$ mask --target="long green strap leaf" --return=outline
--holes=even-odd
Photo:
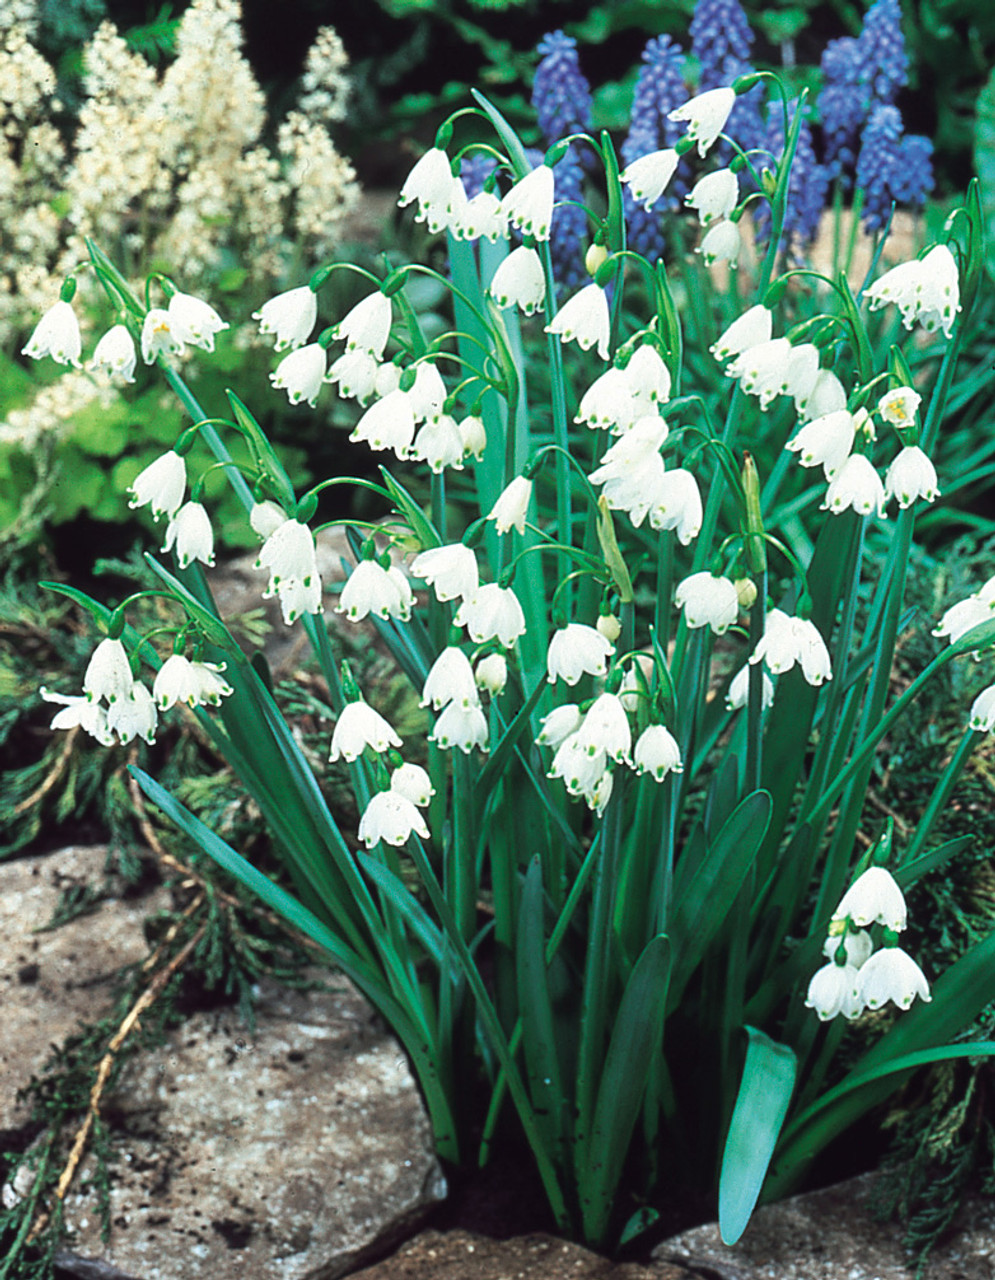
[[[675,949],[674,966],[668,999],[670,1009],[676,1005],[688,980],[723,923],[741,888],[767,832],[772,806],[770,795],[762,790],[749,794],[728,818],[714,842],[708,845],[704,857],[693,866],[683,857],[678,867],[669,932]]]
[[[557,1046],[545,951],[544,922],[545,904],[541,858],[537,855],[531,860],[522,888],[516,942],[516,979],[528,1081],[539,1128],[544,1131],[553,1159],[563,1168],[569,1121]]]
[[[671,967],[671,944],[666,935],[660,934],[651,939],[635,964],[624,991],[612,1033],[600,1083],[588,1151],[588,1163],[581,1173],[580,1188],[585,1240],[595,1245],[603,1242],[610,1224],[610,1217],[623,1164],[640,1111],[652,1063],[661,1050],[667,989]]]
[[[746,1027],[749,1040],[742,1078],[724,1150],[719,1185],[719,1223],[721,1238],[725,1244],[732,1245],[742,1236],[757,1203],[793,1092],[797,1068],[795,1053],[787,1046],[777,1043],[758,1029]]]
[[[255,868],[149,775],[134,765],[128,769],[150,800],[157,805],[214,860],[290,924],[325,949],[342,970],[382,1013],[409,1053],[425,1095],[440,1152],[452,1156],[456,1150],[456,1130],[449,1102],[440,1084],[438,1073],[424,1029],[419,1023],[420,1010],[408,1010],[392,995],[380,976],[357,956],[332,930],[284,889]]]

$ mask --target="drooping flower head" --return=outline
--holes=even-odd
[[[641,56],[642,65],[636,82],[628,134],[621,147],[622,160],[628,170],[637,161],[654,153],[672,149],[682,132],[680,125],[667,118],[687,97],[687,89],[684,79],[684,51],[669,36],[663,35],[649,40]],[[664,246],[659,214],[664,210],[677,208],[687,189],[685,180],[679,175],[667,178],[666,187],[647,210],[630,183],[624,193],[628,245],[652,262],[662,256]]]
[[[699,92],[730,85],[738,77],[754,71],[750,58],[753,36],[746,14],[738,0],[697,0],[689,29],[692,57],[698,60],[700,68]],[[754,89],[736,100],[729,118],[727,131],[745,149],[759,144],[762,132],[759,105],[763,95]]]

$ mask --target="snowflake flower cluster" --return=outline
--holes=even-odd
[[[907,912],[903,894],[893,876],[883,866],[871,866],[853,883],[837,906],[822,953],[829,962],[816,972],[809,985],[805,1006],[812,1008],[822,1022],[840,1015],[852,1021],[866,1010],[877,1011],[890,1001],[906,1011],[917,996],[926,1003],[932,999],[927,981],[917,962],[898,945],[898,936],[907,926]],[[883,945],[875,951],[870,926],[881,925]]]
[[[122,640],[109,637],[100,642],[90,659],[84,677],[81,695],[65,695],[42,688],[40,692],[43,700],[62,705],[50,724],[53,729],[81,728],[103,745],[126,744],[138,735],[150,744],[154,742],[159,715],[180,702],[192,707],[217,704],[233,690],[222,675],[226,665],[193,660],[175,652],[160,666],[151,691],[134,675],[130,658]]]

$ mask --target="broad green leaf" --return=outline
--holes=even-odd
[[[516,981],[520,1016],[522,1020],[524,1053],[529,1087],[535,1113],[554,1159],[562,1166],[568,1133],[567,1101],[564,1095],[549,986],[544,924],[545,900],[541,859],[537,854],[530,862],[520,897],[516,946]]]
[[[416,535],[423,548],[432,548],[440,545],[442,541],[434,527],[425,515],[420,506],[402,485],[382,466],[381,473],[385,486],[390,493],[400,514],[405,518]]]
[[[756,1206],[793,1092],[797,1067],[796,1055],[788,1046],[777,1043],[756,1028],[746,1027],[749,1040],[742,1078],[723,1154],[719,1187],[719,1223],[721,1238],[725,1244],[732,1245],[741,1237]]]
[[[692,866],[686,856],[680,860],[675,881],[673,906],[669,929],[675,952],[674,967],[670,987],[671,1008],[679,1001],[685,985],[713,939],[720,930],[756,857],[767,831],[771,812],[771,800],[768,792],[760,790],[749,794],[730,816],[714,841],[708,844],[703,857]]]
[[[291,514],[296,503],[296,499],[293,486],[285,470],[282,462],[274,450],[267,437],[248,409],[232,391],[228,390],[227,395],[236,419],[243,431],[254,456],[278,489],[278,500]]]
[[[642,1102],[653,1059],[660,1053],[671,964],[671,945],[667,935],[660,934],[650,940],[635,964],[625,988],[613,1028],[601,1078],[585,1167],[582,1171],[580,1188],[585,1240],[598,1244],[605,1239],[622,1169]]]

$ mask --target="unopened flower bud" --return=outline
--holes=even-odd
[[[585,267],[589,275],[595,276],[608,257],[608,251],[605,245],[601,244],[592,244],[588,249],[585,256]]]
[[[600,614],[596,623],[596,629],[605,639],[614,644],[621,633],[621,621],[613,614]]]
[[[751,608],[757,597],[757,589],[755,584],[750,577],[745,576],[738,579],[734,580],[734,584],[740,606],[745,609]]]

